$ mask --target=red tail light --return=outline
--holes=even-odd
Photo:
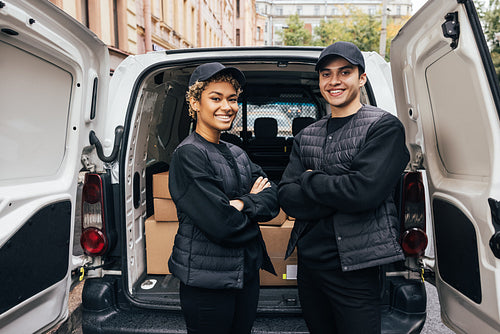
[[[82,208],[81,212],[82,218],[82,234],[80,239],[80,243],[85,253],[92,256],[100,256],[107,250],[108,242],[105,231],[105,224],[103,208],[103,189],[101,177],[97,174],[86,174],[85,181],[82,192]]]
[[[106,247],[107,242],[105,236],[102,231],[96,228],[86,228],[82,233],[81,240],[82,246],[87,254],[92,255],[99,255],[103,253]]]
[[[407,256],[419,256],[423,254],[427,245],[428,241],[426,233],[422,230],[418,228],[413,228],[403,232],[402,236],[402,240],[401,244],[404,251]]]
[[[415,257],[423,255],[428,243],[426,232],[425,196],[424,185],[422,181],[422,176],[420,172],[409,172],[404,177],[402,195],[401,240],[401,245],[406,255]]]

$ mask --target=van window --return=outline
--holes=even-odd
[[[253,97],[248,99],[247,104],[247,131],[254,134],[254,123],[257,118],[264,117],[271,117],[277,119],[278,129],[278,137],[292,137],[292,122],[295,117],[311,117],[316,119],[318,114],[318,108],[312,101],[302,96],[290,94],[289,96],[285,95],[277,97]],[[243,129],[242,122],[242,105],[240,102],[240,110],[233,124],[232,129],[228,132],[239,136]]]

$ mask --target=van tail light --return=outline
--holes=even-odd
[[[422,176],[420,172],[408,172],[403,179],[402,195],[401,239],[401,245],[406,256],[415,257],[423,255],[428,243],[426,231],[425,192],[425,188],[422,180]]]
[[[81,212],[82,232],[80,240],[80,243],[85,253],[91,256],[99,256],[105,253],[108,247],[108,239],[106,235],[106,226],[104,217],[103,188],[102,180],[100,175],[91,173],[85,174],[85,180],[82,191],[82,208]]]

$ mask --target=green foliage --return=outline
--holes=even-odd
[[[282,38],[284,45],[291,46],[295,46],[310,45],[312,37],[310,32],[304,27],[304,22],[300,20],[299,14],[291,15],[287,20],[287,24],[288,28],[285,28],[281,31],[276,33]]]
[[[375,17],[364,13],[360,10],[352,6],[343,6],[339,8],[343,15],[331,19],[327,21],[322,20],[320,24],[315,30],[316,38],[314,44],[325,46],[338,41],[349,41],[357,45],[361,50],[370,51],[378,51],[379,47],[381,24],[381,20],[379,16]]]
[[[379,51],[379,47],[382,21],[380,13],[375,16],[364,13],[363,11],[353,6],[338,6],[338,10],[342,15],[330,19],[326,21],[322,20],[320,24],[315,30],[315,34],[314,45],[326,46],[337,41],[349,41],[355,43],[362,51]],[[389,59],[390,43],[398,31],[407,20],[407,17],[400,22],[396,22],[392,19],[388,19],[386,29],[387,33],[386,48],[386,59]]]
[[[500,84],[500,48],[496,48],[491,51],[491,56],[494,67]]]
[[[485,36],[486,39],[491,48],[491,57],[498,77],[500,82],[500,42],[498,39],[496,34],[500,34],[500,0],[490,0],[487,8],[481,4],[479,4],[477,10],[483,25]]]
[[[484,30],[487,41],[492,45],[496,47],[500,47],[500,42],[496,38],[496,34],[500,33],[500,0],[491,0],[488,9],[484,11],[482,15],[482,19],[484,26]]]

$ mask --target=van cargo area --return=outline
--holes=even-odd
[[[118,323],[135,333],[177,333],[185,331],[178,294],[179,281],[169,273],[167,264],[178,224],[175,206],[168,192],[168,171],[172,154],[177,146],[195,127],[189,116],[185,96],[189,75],[199,63],[189,63],[157,65],[146,70],[135,84],[135,92],[130,101],[118,163],[105,165],[110,196],[106,200],[113,204],[114,210],[105,211],[105,217],[116,234],[116,241],[96,265],[104,278],[87,278],[83,294],[84,332],[94,333],[117,332]],[[297,59],[284,61],[254,58],[250,60],[226,61],[224,65],[237,67],[245,73],[247,82],[239,101],[241,109],[230,130],[220,138],[244,148],[251,159],[262,167],[269,177],[277,184],[287,164],[294,134],[302,127],[327,114],[326,105],[319,92],[318,75],[314,68],[314,62]],[[282,211],[273,221],[259,224],[278,277],[261,271],[261,286],[257,320],[253,332],[276,333],[308,333],[301,316],[301,310],[296,286],[297,258],[295,254],[284,261],[284,254],[295,219]],[[396,263],[385,267],[381,279],[384,288],[383,333],[419,333],[425,321],[426,303],[425,288],[417,273],[410,278],[406,263]],[[362,93],[363,103],[376,104],[369,83]],[[266,124],[259,130],[258,118],[275,118],[278,125]],[[96,324],[104,324],[113,322],[109,329],[95,328]]]

